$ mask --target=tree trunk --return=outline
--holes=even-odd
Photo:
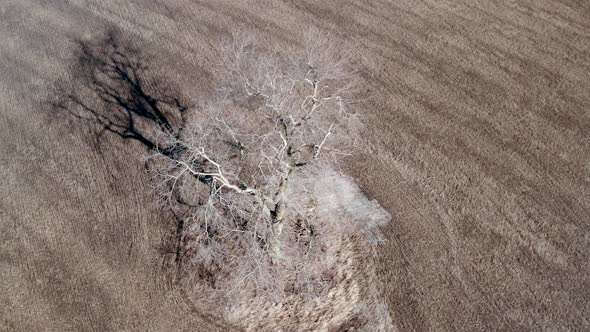
[[[281,240],[283,228],[283,220],[285,216],[286,209],[285,194],[287,183],[288,178],[285,176],[282,177],[280,182],[279,187],[275,195],[275,201],[274,208],[271,214],[272,216],[272,237],[270,243],[271,258],[274,264],[279,262],[282,258],[282,240]]]
[[[273,264],[279,263],[282,259],[282,242],[281,238],[284,224],[280,222],[272,224],[272,237],[270,242],[270,246],[271,260]]]

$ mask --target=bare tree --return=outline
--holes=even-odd
[[[157,180],[159,194],[165,204],[188,221],[183,237],[187,252],[214,286],[241,291],[251,286],[257,295],[263,293],[276,298],[285,293],[314,293],[329,279],[321,263],[322,250],[329,238],[318,232],[322,220],[339,218],[335,215],[321,215],[307,179],[312,173],[321,177],[339,157],[349,155],[354,136],[349,133],[354,116],[349,110],[353,79],[347,65],[347,57],[316,36],[309,40],[300,61],[296,56],[283,56],[256,48],[249,38],[234,38],[224,45],[221,64],[214,70],[220,85],[212,101],[195,110],[180,133],[161,129],[153,135],[157,145],[154,153],[148,157]]]

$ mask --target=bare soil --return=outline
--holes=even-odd
[[[394,323],[400,331],[590,330],[590,3],[578,0],[482,1],[478,0],[362,1],[245,1],[151,0],[51,1],[5,0],[0,3],[0,241],[0,330],[15,331],[221,331],[232,330],[199,311],[175,282],[174,252],[167,244],[175,232],[154,207],[143,163],[144,145],[107,133],[97,136],[96,128],[55,109],[55,101],[62,100],[64,86],[92,106],[92,95],[82,83],[79,62],[80,41],[98,41],[107,31],[118,30],[125,45],[133,46],[145,67],[145,89],[176,95],[191,106],[214,87],[208,75],[216,59],[219,38],[238,28],[251,31],[273,48],[297,47],[308,28],[321,28],[358,59],[361,82],[372,97],[359,106],[367,126],[356,158],[344,166],[370,198],[377,199],[394,217],[383,233],[388,241],[378,249],[378,276]]]

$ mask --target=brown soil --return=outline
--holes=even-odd
[[[314,26],[329,32],[360,61],[360,73],[371,98],[359,108],[368,126],[357,158],[345,166],[371,198],[377,199],[395,218],[384,231],[387,242],[379,248],[379,275],[393,320],[400,331],[589,330],[590,326],[590,4],[580,0],[441,1],[229,1],[148,0],[56,1],[4,0],[0,5],[0,281],[0,330],[17,331],[134,331],[229,330],[196,310],[174,283],[172,256],[163,239],[173,234],[153,207],[149,180],[143,169],[143,146],[107,133],[98,142],[94,130],[51,108],[60,95],[60,85],[78,88],[77,40],[96,40],[110,30],[119,30],[125,42],[139,49],[148,72],[148,87],[155,81],[192,103],[212,87],[207,70],[215,61],[218,38],[238,27],[256,32],[267,44],[296,47],[305,31]]]

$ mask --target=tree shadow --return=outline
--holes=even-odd
[[[88,124],[94,130],[96,147],[100,149],[101,140],[106,133],[114,134],[125,140],[133,140],[140,143],[147,149],[154,149],[157,145],[149,133],[155,129],[170,133],[178,134],[183,126],[189,106],[168,86],[155,79],[150,79],[147,74],[148,68],[139,50],[123,42],[120,34],[115,30],[109,30],[105,37],[97,42],[77,40],[78,49],[77,62],[74,71],[77,85],[68,89],[60,88],[60,95],[57,101],[52,103],[53,108],[61,111]]]
[[[73,77],[69,84],[64,83],[57,87],[58,95],[55,101],[49,102],[54,115],[65,117],[68,123],[80,129],[85,128],[92,134],[86,135],[92,147],[107,162],[103,147],[113,142],[106,136],[111,136],[127,141],[138,142],[147,152],[157,148],[159,152],[172,158],[183,149],[177,145],[169,147],[159,145],[155,138],[154,132],[164,132],[178,137],[185,123],[190,106],[177,91],[159,77],[150,77],[147,63],[139,49],[128,44],[117,30],[109,30],[104,37],[95,41],[77,40],[76,64],[73,69]],[[184,217],[171,210],[175,223],[173,240],[165,242],[158,250],[165,255],[173,254],[180,271],[182,252],[182,235],[184,227]]]

